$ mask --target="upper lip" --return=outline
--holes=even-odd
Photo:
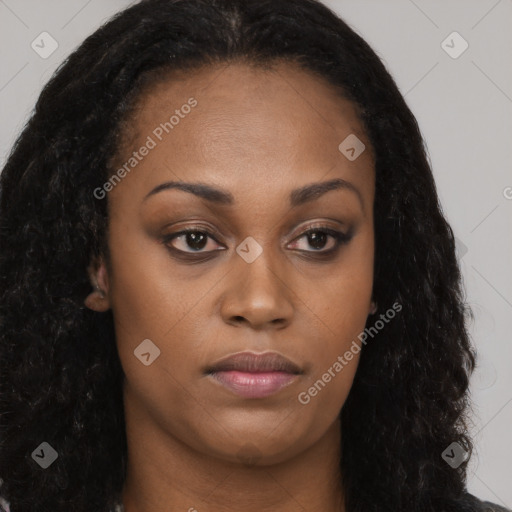
[[[278,371],[296,374],[302,373],[300,367],[282,355],[276,352],[257,353],[245,351],[227,356],[221,359],[206,369],[206,373],[235,370],[249,372],[267,372]]]

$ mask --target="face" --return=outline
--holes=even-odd
[[[152,87],[140,100],[114,169],[119,178],[104,187],[109,205],[109,266],[102,261],[90,271],[106,295],[90,294],[85,304],[100,312],[112,307],[119,355],[125,374],[125,402],[143,423],[201,453],[236,462],[250,443],[261,464],[283,461],[318,442],[334,426],[351,387],[360,354],[358,337],[371,310],[374,255],[373,209],[374,191],[374,156],[352,103],[340,97],[326,82],[287,63],[270,70],[255,69],[240,63],[182,74]],[[272,367],[231,367],[208,375],[208,370],[224,357],[242,352],[279,354],[291,362],[296,370]]]

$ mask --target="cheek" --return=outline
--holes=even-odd
[[[112,272],[110,282],[110,294],[119,357],[126,377],[125,386],[131,398],[128,403],[151,411],[159,423],[169,425],[179,423],[181,418],[190,415],[204,415],[204,411],[187,391],[189,384],[184,382],[191,374],[191,352],[189,342],[190,325],[194,320],[194,305],[198,300],[198,290],[185,281],[172,276],[169,260],[164,250],[152,241],[145,242],[142,236],[132,237],[128,231],[112,230],[113,234],[109,242]]]
[[[323,277],[319,286],[309,288],[307,298],[307,303],[313,306],[312,310],[317,320],[316,324],[327,337],[323,346],[325,353],[331,353],[342,350],[346,344],[364,328],[370,309],[373,285],[374,250],[373,233],[372,228],[368,228],[341,254],[339,262]]]
[[[362,348],[361,338],[365,327],[370,308],[373,282],[373,243],[372,232],[368,236],[360,239],[355,247],[346,253],[346,257],[336,273],[313,293],[308,294],[308,304],[312,304],[310,317],[311,321],[309,338],[311,343],[307,349],[309,359],[312,363],[311,370],[301,390],[298,400],[303,406],[310,409],[310,413],[327,421],[333,420],[349,393],[357,368]]]
[[[127,377],[150,394],[154,393],[175,392],[180,389],[179,383],[198,372],[196,359],[201,356],[200,341],[205,338],[198,319],[206,315],[201,309],[205,297],[223,275],[218,272],[205,273],[196,279],[190,277],[200,271],[190,266],[178,273],[166,250],[150,238],[113,225],[109,242],[111,259],[110,296],[119,355]],[[149,353],[146,357],[151,363],[145,367],[142,355]],[[194,346],[194,339],[199,341]],[[166,395],[164,402],[170,398]]]
[[[121,330],[120,334],[123,339],[128,334],[133,341],[150,338],[161,339],[190,310],[193,292],[185,281],[178,280],[173,274],[168,255],[158,242],[135,231],[135,227],[122,229],[118,223],[112,223],[109,243],[111,260],[110,291],[111,306],[115,320]]]
[[[347,302],[333,302],[331,311],[327,313],[325,319],[329,321],[328,331],[325,327],[318,333],[311,336],[318,338],[317,343],[308,349],[311,367],[298,392],[297,401],[303,412],[304,417],[313,418],[317,427],[331,424],[339,413],[350,391],[358,365],[362,346],[359,337],[364,328],[367,316],[367,301],[363,300],[359,302],[352,295]]]

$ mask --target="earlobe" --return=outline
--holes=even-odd
[[[104,312],[110,309],[108,273],[103,258],[98,262],[92,263],[87,270],[91,284],[94,289],[84,300],[84,305],[90,309],[99,312]]]

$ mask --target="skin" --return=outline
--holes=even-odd
[[[146,157],[109,193],[109,258],[90,264],[91,282],[101,288],[87,297],[85,304],[95,311],[113,310],[117,346],[125,374],[124,393],[129,460],[123,499],[126,512],[213,511],[243,510],[250,511],[345,510],[339,470],[340,429],[339,414],[350,390],[359,359],[359,352],[307,405],[299,402],[298,394],[308,390],[352,344],[364,327],[368,314],[376,309],[372,301],[374,253],[373,206],[375,187],[374,154],[352,104],[321,79],[290,64],[280,63],[271,70],[256,69],[240,62],[170,77],[144,92],[131,119],[116,165],[121,166],[156,128],[193,96],[199,103],[168,133]],[[203,374],[203,368],[224,356],[246,350],[255,352],[276,351],[295,362],[304,371],[295,382],[269,397],[258,399],[241,398]],[[233,195],[233,205],[219,205],[182,190],[169,189],[144,197],[158,185],[172,180],[207,183]],[[288,203],[291,190],[339,178],[348,181],[358,192],[343,187],[317,195],[294,209]],[[353,235],[331,257],[320,255],[337,244],[330,235],[316,245],[304,232],[319,225]],[[355,134],[366,146],[365,152],[351,162],[337,148],[349,134]],[[185,235],[163,243],[163,236],[178,233],[187,226],[213,235],[197,249]],[[133,352],[147,338],[160,349],[160,356],[146,367]],[[264,251],[250,264],[235,249],[250,235]],[[170,252],[169,247],[185,251],[188,261]]]

